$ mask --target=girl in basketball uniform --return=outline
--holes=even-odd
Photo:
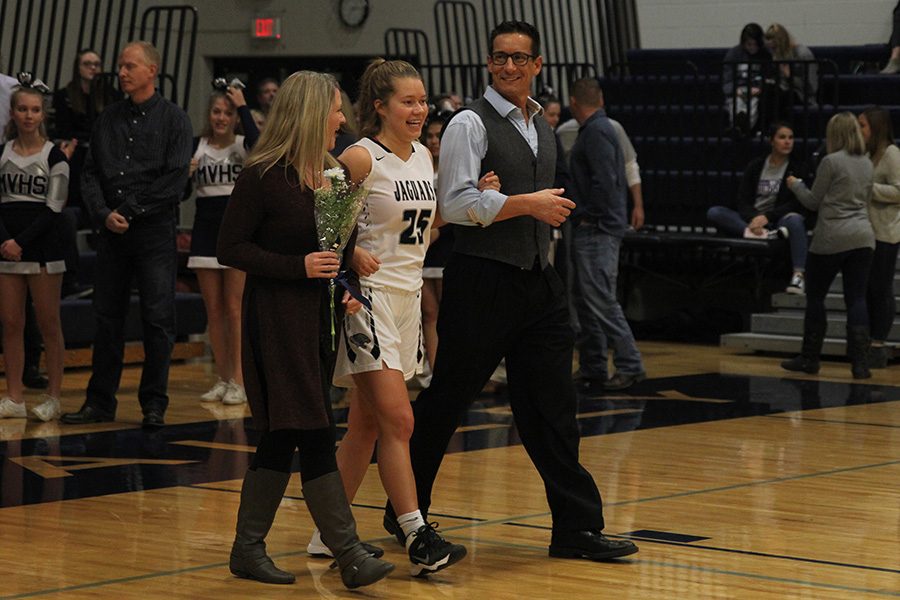
[[[421,370],[423,355],[420,306],[423,262],[437,210],[431,154],[418,142],[428,111],[425,88],[418,72],[407,62],[375,59],[361,78],[358,114],[361,138],[338,158],[349,170],[351,180],[369,188],[366,204],[358,222],[359,232],[353,265],[360,278],[362,294],[371,302],[372,309],[346,317],[342,325],[334,381],[336,386],[353,388],[347,433],[343,439],[337,459],[348,498],[352,500],[366,472],[377,440],[379,474],[385,489],[398,514],[398,524],[412,564],[411,574],[417,576],[440,570],[465,557],[465,547],[445,541],[419,512],[408,444],[413,427],[413,416],[405,382]],[[316,532],[308,547],[310,554],[326,554]]]
[[[246,401],[240,362],[240,342],[241,302],[245,277],[242,271],[222,266],[216,258],[216,246],[219,228],[236,179],[241,171],[249,150],[260,136],[239,85],[224,85],[224,80],[216,80],[218,87],[210,96],[208,107],[208,120],[200,137],[195,139],[195,151],[191,164],[192,178],[196,188],[196,213],[191,242],[191,252],[187,266],[196,272],[208,318],[209,336],[219,381],[200,398],[204,401],[220,401],[225,404],[240,404]],[[239,118],[246,136],[236,135],[235,130]]]
[[[66,155],[48,140],[45,124],[45,95],[49,90],[39,81],[32,82],[31,75],[21,73],[19,86],[11,96],[11,118],[4,133],[7,142],[0,146],[0,274],[0,319],[2,323],[7,395],[0,400],[0,417],[26,418],[23,394],[25,302],[30,291],[40,331],[44,339],[49,383],[48,392],[31,412],[39,419],[47,421],[57,418],[60,411],[59,400],[63,372],[64,344],[60,318],[60,293],[65,264],[56,227],[67,197],[69,170]]]

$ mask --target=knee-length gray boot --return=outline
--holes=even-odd
[[[343,483],[338,470],[304,483],[303,492],[307,505],[315,523],[320,531],[323,543],[330,549],[337,562],[344,585],[350,589],[375,583],[385,577],[394,569],[394,564],[373,557],[361,544],[356,531],[356,524],[344,491]]]
[[[292,584],[295,580],[295,575],[278,569],[266,552],[265,539],[274,520],[276,512],[286,489],[291,474],[261,468],[247,471],[242,485],[241,498],[236,528],[236,534],[231,553],[229,566],[232,573],[236,576],[274,584]]]

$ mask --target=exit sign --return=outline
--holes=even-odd
[[[255,39],[272,39],[276,40],[281,38],[281,17],[257,17],[252,19],[251,36]]]

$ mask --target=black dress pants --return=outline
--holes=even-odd
[[[603,529],[601,496],[590,474],[579,464],[579,431],[576,417],[577,403],[571,376],[574,336],[572,332],[564,286],[553,267],[525,270],[492,260],[454,253],[444,269],[444,290],[438,320],[439,347],[431,386],[420,394],[414,405],[415,427],[409,443],[420,508],[425,515],[430,505],[433,484],[450,439],[467,409],[488,380],[502,358],[506,359],[510,403],[518,433],[527,453],[543,479],[555,530]],[[498,484],[491,481],[483,481],[486,486]]]

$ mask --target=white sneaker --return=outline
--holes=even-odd
[[[317,556],[333,557],[331,550],[322,542],[320,531],[316,527],[307,546],[307,551],[310,555]]]
[[[7,396],[0,399],[0,418],[27,418],[27,413],[24,402],[19,404]]]
[[[48,422],[57,418],[60,416],[60,403],[59,399],[46,394],[41,395],[43,402],[32,409],[31,413],[43,422]]]
[[[228,383],[220,378],[210,390],[202,395],[201,396],[201,401],[206,402],[221,401],[228,390]]]
[[[245,403],[247,399],[245,391],[243,387],[232,380],[227,384],[227,388],[222,398],[222,403],[226,405],[235,405]]]
[[[772,239],[787,239],[789,236],[789,231],[786,227],[782,226],[777,228],[766,232],[766,237],[771,240]]]
[[[805,295],[805,279],[803,273],[795,273],[792,277],[788,286],[785,291],[790,294]]]

